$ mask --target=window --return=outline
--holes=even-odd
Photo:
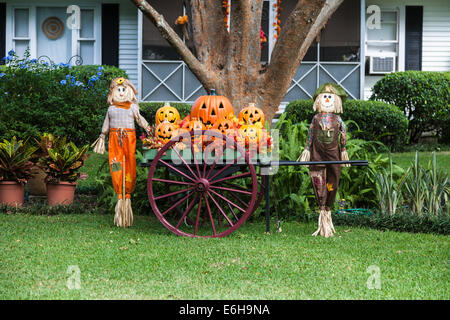
[[[159,31],[147,17],[143,15],[143,23],[142,60],[179,60],[180,58],[176,51],[171,46],[161,35]],[[184,38],[181,27],[174,24],[178,16],[183,16],[185,11],[181,1],[177,2],[164,0],[155,0],[150,3],[159,13],[163,15],[168,24],[176,31],[181,38]]]
[[[13,19],[14,23],[13,24],[14,28],[13,29],[13,46],[15,51],[18,56],[23,56],[23,55],[30,44],[29,16],[30,14],[28,8],[15,8],[14,10]]]

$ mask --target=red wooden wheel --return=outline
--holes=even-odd
[[[148,196],[150,204],[156,216],[167,229],[178,235],[193,237],[222,237],[228,235],[238,229],[254,211],[257,203],[261,200],[256,171],[250,160],[247,151],[233,140],[215,131],[206,130],[190,132],[190,138],[177,137],[165,144],[156,155],[150,167],[148,179]],[[195,143],[201,138],[207,142],[205,152],[198,156],[192,156],[196,150]],[[179,150],[174,146],[182,140],[187,147],[183,150]],[[161,159],[168,150],[172,150],[172,159]],[[161,174],[161,168],[167,172],[165,176]],[[217,144],[220,148],[209,148]],[[234,155],[224,159],[223,155]]]

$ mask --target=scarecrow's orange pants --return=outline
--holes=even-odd
[[[110,129],[109,142],[109,162],[113,185],[115,191],[119,199],[122,199],[123,172],[122,169],[124,168],[123,161],[123,156],[125,156],[125,188],[126,198],[130,198],[136,183],[136,160],[135,156],[136,136],[134,129],[117,129],[114,128]]]

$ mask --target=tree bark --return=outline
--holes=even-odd
[[[152,22],[158,29],[162,35],[175,49],[207,91],[215,87],[218,94],[227,96],[233,105],[236,114],[251,102],[262,108],[268,123],[270,124],[291,83],[292,79],[309,47],[331,16],[344,0],[299,0],[296,6],[287,19],[272,53],[270,64],[265,67],[261,66],[260,30],[263,0],[232,0],[231,7],[230,32],[229,34],[223,19],[221,0],[191,0],[188,6],[189,20],[196,56],[188,48],[159,13],[144,0],[131,0]]]

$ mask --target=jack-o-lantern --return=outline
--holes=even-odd
[[[191,120],[188,125],[187,128],[187,130],[191,131],[196,130],[206,130],[206,126],[199,120]]]
[[[175,131],[177,130],[177,126],[171,123],[167,122],[164,122],[159,124],[156,128],[156,134],[155,132],[156,137],[162,141],[164,143],[166,143],[171,140]]]
[[[231,103],[226,97],[222,96],[217,96],[214,89],[211,89],[210,95],[200,96],[194,103],[191,109],[191,118],[196,118],[200,120],[206,127],[212,127],[224,119],[226,119],[229,114],[234,114],[233,108]]]
[[[233,121],[228,119],[225,119],[223,120],[217,124],[217,129],[223,134],[225,134],[227,130],[229,130],[235,128],[234,122]]]
[[[249,147],[257,147],[259,142],[259,140],[262,134],[262,132],[261,128],[257,125],[251,124],[253,125],[248,124],[250,125],[242,125],[239,130],[241,134],[245,139],[248,143]]]
[[[265,119],[264,118],[264,114],[262,110],[260,108],[256,107],[254,103],[250,103],[248,107],[242,109],[238,115],[239,121],[243,122],[246,124],[260,124],[261,128],[264,126]]]
[[[180,115],[177,109],[176,108],[171,106],[167,103],[165,103],[165,105],[157,110],[155,117],[156,123],[157,124],[159,124],[163,122],[169,122],[175,124],[180,120]]]

